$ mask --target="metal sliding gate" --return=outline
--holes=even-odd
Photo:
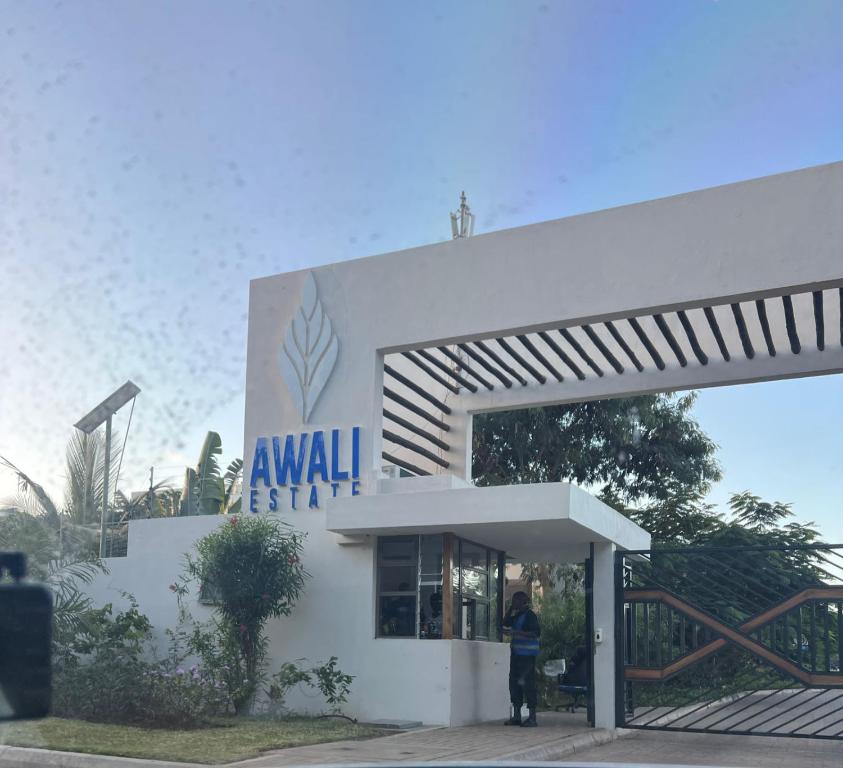
[[[787,547],[681,548],[618,553],[616,561],[617,619],[617,723],[619,727],[697,732],[843,739],[843,544]]]

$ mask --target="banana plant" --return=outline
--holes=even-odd
[[[222,442],[218,433],[209,431],[204,441],[196,468],[186,468],[182,493],[180,515],[234,514],[240,511],[239,481],[242,474],[243,460],[238,458],[232,461],[228,466],[224,475],[220,475],[220,468],[217,457],[222,454]]]

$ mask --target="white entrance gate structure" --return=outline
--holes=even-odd
[[[377,537],[446,532],[529,561],[582,561],[594,545],[594,627],[604,639],[595,646],[594,689],[597,726],[614,727],[613,551],[648,547],[647,534],[583,492],[563,484],[479,489],[470,486],[472,416],[484,411],[843,372],[843,162],[599,212],[256,280],[251,283],[245,435],[244,509],[279,511],[292,525],[308,530],[314,553],[310,606],[297,614],[298,629],[284,628],[287,646],[338,654],[365,690],[351,703],[362,716],[397,716],[454,724],[504,715],[506,650],[499,643],[378,639]],[[295,478],[295,458],[314,471]],[[390,465],[414,477],[386,477]]]

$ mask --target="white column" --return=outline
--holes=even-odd
[[[594,671],[594,689],[595,727],[615,729],[615,638],[614,634],[615,612],[614,559],[615,547],[614,543],[594,543],[593,566],[594,585],[593,594],[593,628],[595,636]],[[602,640],[596,643],[598,635]]]

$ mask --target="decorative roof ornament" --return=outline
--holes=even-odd
[[[302,292],[301,304],[287,329],[280,353],[280,371],[301,415],[303,422],[307,422],[320,395],[326,385],[335,365],[339,349],[339,344],[330,319],[325,312],[319,298],[317,285],[312,273],[307,274]]]
[[[465,192],[463,191],[460,197],[460,205],[459,210],[450,214],[451,226],[453,239],[461,239],[470,237],[473,233],[475,215],[471,211],[467,203]]]

